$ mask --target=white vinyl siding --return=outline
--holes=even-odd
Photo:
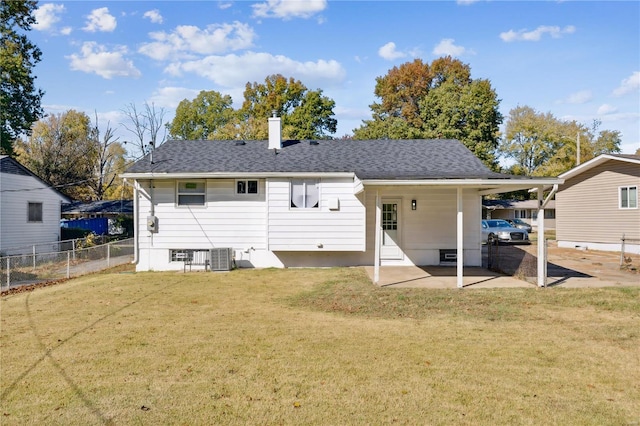
[[[269,204],[268,219],[268,231],[269,249],[273,251],[363,251],[365,247],[365,211],[363,203],[353,193],[354,184],[352,178],[324,178],[318,181],[307,181],[305,182],[319,182],[317,208],[291,208],[291,187],[289,179],[270,179],[268,183]],[[335,210],[329,210],[329,200],[339,199],[339,208]]]
[[[158,232],[150,238],[145,221],[139,221],[137,232],[141,235],[140,242],[141,252],[146,248],[179,249],[208,249],[212,247],[229,247],[239,249],[253,248],[258,249],[265,247],[266,221],[266,207],[264,196],[264,181],[259,181],[259,194],[235,194],[235,179],[210,179],[202,182],[206,188],[205,201],[206,208],[188,209],[177,205],[176,181],[170,180],[155,180],[152,192],[148,181],[140,181],[141,189],[139,199],[139,217],[145,217],[153,213],[159,219]],[[150,199],[152,196],[154,205],[152,210]]]
[[[6,254],[32,253],[31,245],[58,241],[60,237],[61,201],[63,200],[59,194],[46,186],[43,182],[31,176],[2,173],[0,179],[1,198],[0,203],[0,251]],[[41,220],[32,222],[29,221],[29,203],[41,204]],[[39,247],[38,250],[52,250],[52,248]]]

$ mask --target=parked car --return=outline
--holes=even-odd
[[[516,219],[506,219],[507,222],[512,226],[517,228],[526,230],[529,233],[533,232],[532,231],[532,226],[524,221],[518,218],[514,218]]]
[[[487,244],[510,243],[530,244],[528,233],[526,230],[513,227],[506,220],[498,219],[490,219],[488,220],[482,220],[482,242]]]

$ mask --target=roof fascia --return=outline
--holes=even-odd
[[[236,173],[126,173],[119,175],[123,178],[128,179],[152,179],[156,180],[165,179],[205,179],[228,178],[239,179],[256,178],[328,178],[345,177],[352,178],[356,175],[352,172],[333,172],[329,173],[323,172],[261,172],[257,173],[253,172],[238,172]]]
[[[572,178],[582,173],[607,161],[612,160],[640,164],[640,160],[633,159],[624,157],[620,157],[608,154],[602,154],[594,158],[559,175],[559,178],[568,179]]]
[[[434,179],[412,180],[363,180],[362,183],[366,186],[435,186],[458,187],[466,187],[482,189],[481,195],[486,195],[495,193],[510,192],[523,189],[536,188],[541,186],[558,184],[565,182],[561,179],[557,178],[535,178],[524,180],[520,179],[496,181],[495,179]]]

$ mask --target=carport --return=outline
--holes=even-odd
[[[558,178],[543,178],[496,174],[487,178],[453,178],[431,179],[383,180],[362,180],[363,187],[372,186],[397,187],[412,186],[445,187],[456,190],[456,287],[461,289],[465,287],[465,272],[470,273],[471,269],[466,269],[464,263],[464,208],[463,191],[471,189],[477,192],[477,201],[481,206],[482,196],[524,190],[534,191],[537,193],[538,217],[544,217],[545,207],[552,198],[563,180]],[[376,205],[375,218],[375,249],[373,266],[371,274],[374,283],[381,285],[380,271],[381,267],[382,225],[382,197],[376,189],[375,194]],[[537,285],[543,287],[546,282],[546,255],[543,244],[539,244],[537,256]],[[542,223],[538,227],[538,241],[544,241],[544,221],[539,221]],[[545,188],[550,188],[545,195]]]

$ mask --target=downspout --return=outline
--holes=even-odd
[[[538,199],[539,205],[537,218],[538,224],[538,247],[537,278],[537,283],[539,287],[546,287],[547,271],[547,258],[545,234],[545,224],[544,209],[548,203],[558,190],[558,184],[554,184],[548,196],[543,200],[543,195],[544,187],[538,187]]]
[[[124,184],[127,184],[133,187],[134,192],[133,195],[133,214],[134,242],[134,258],[131,264],[137,265],[139,261],[139,241],[138,243],[139,234],[138,225],[139,221],[138,214],[139,206],[138,199],[139,193],[137,180],[134,180],[135,183],[132,186],[125,177],[123,180]]]

